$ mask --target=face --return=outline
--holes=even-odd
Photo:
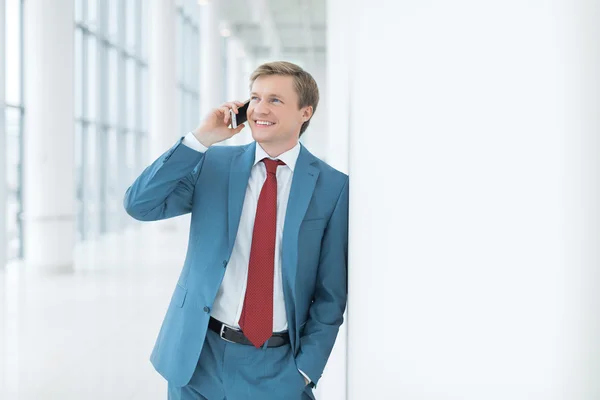
[[[269,75],[257,78],[252,85],[250,100],[247,113],[249,123],[255,142],[275,146],[279,145],[292,147],[298,142],[300,129],[303,123],[312,117],[312,106],[307,106],[300,109],[298,105],[298,96],[294,88],[294,82],[292,76]]]

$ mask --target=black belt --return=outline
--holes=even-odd
[[[253,345],[251,341],[247,338],[245,336],[242,331],[230,327],[211,317],[210,318],[208,328],[220,335],[223,340],[244,345]],[[274,333],[268,341],[267,347],[279,347],[284,345],[290,343],[288,331],[281,333]]]

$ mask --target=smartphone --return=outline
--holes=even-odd
[[[244,105],[238,108],[238,114],[237,114],[232,110],[230,108],[231,124],[232,128],[234,129],[238,127],[238,125],[239,125],[247,121],[247,111],[250,100],[247,100],[244,104]]]

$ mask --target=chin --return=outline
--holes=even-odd
[[[270,133],[252,130],[252,136],[255,141],[260,143],[263,142],[269,142],[273,141],[274,136],[273,132],[268,132]]]

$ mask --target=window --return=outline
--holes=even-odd
[[[178,79],[178,85],[179,93],[178,97],[180,118],[178,132],[184,133],[195,129],[200,121],[199,106],[199,13],[197,5],[192,7],[186,7],[187,2],[179,2],[177,6],[177,28],[176,33],[177,37]]]
[[[144,42],[148,7],[147,2],[142,0],[75,0],[75,94],[76,156],[77,236],[79,240],[94,238],[105,233],[122,231],[126,225],[134,223],[131,218],[126,218],[122,205],[123,195],[127,187],[145,166],[147,147],[147,102],[142,95],[147,85],[147,46]]]

